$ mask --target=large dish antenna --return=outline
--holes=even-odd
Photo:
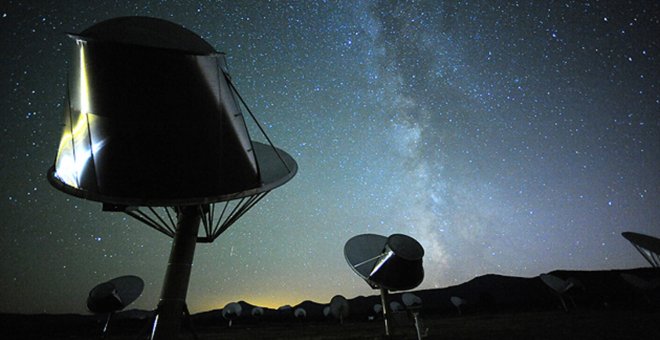
[[[390,335],[387,297],[390,291],[407,290],[415,288],[422,282],[424,275],[422,260],[424,253],[423,247],[413,238],[402,234],[394,234],[388,237],[374,234],[362,234],[349,239],[344,247],[344,255],[351,269],[374,289],[379,289],[381,293],[381,302],[386,335]]]
[[[622,236],[628,240],[646,260],[650,263],[652,267],[656,268],[660,268],[660,239],[650,236],[638,233],[632,232],[623,232]]]
[[[196,34],[176,24],[164,20],[145,17],[121,17],[97,23],[79,34],[69,34],[75,44],[69,71],[67,100],[64,111],[64,128],[54,164],[48,171],[48,179],[55,188],[68,194],[102,203],[104,211],[121,211],[174,239],[151,339],[173,339],[178,336],[182,315],[187,314],[185,300],[196,243],[213,241],[272,190],[288,182],[297,173],[297,164],[291,156],[273,145],[232,83],[224,56]],[[247,111],[265,139],[264,143],[253,140],[248,131],[243,111]],[[204,227],[200,235],[200,220]]]

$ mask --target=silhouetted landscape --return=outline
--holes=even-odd
[[[564,337],[587,339],[656,339],[660,334],[660,308],[659,270],[650,268],[598,271],[576,271],[558,270],[549,274],[576,283],[563,295],[568,311],[565,310],[558,295],[538,277],[526,278],[487,274],[456,286],[439,289],[413,291],[423,302],[420,314],[428,339],[554,339]],[[342,323],[323,312],[328,303],[305,301],[290,308],[276,310],[263,307],[263,315],[254,318],[250,312],[255,306],[240,300],[243,313],[232,322],[232,326],[223,318],[221,309],[194,314],[181,332],[181,339],[194,339],[193,332],[201,339],[369,339],[385,338],[382,317],[374,311],[374,305],[380,304],[380,297],[375,290],[373,296],[360,296],[349,300],[350,315]],[[80,339],[101,338],[106,315],[45,315],[2,314],[0,318],[3,339]],[[106,339],[148,339],[154,311],[128,310],[116,314],[112,320]],[[404,310],[391,313],[393,326],[392,339],[416,339],[416,333],[410,312]],[[649,284],[645,286],[635,286],[623,278],[622,273],[635,276]],[[460,310],[449,300],[453,295],[466,301]],[[304,319],[294,317],[294,309],[302,308],[307,312]],[[390,294],[390,301],[401,302],[401,293]]]

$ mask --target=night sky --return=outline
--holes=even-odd
[[[424,260],[426,276],[420,288],[447,287],[487,273],[532,277],[556,269],[600,270],[649,266],[620,233],[628,230],[660,237],[660,3],[656,1],[518,1],[325,2],[107,1],[86,2],[34,1],[4,1],[0,8],[1,87],[0,184],[0,312],[42,313],[86,312],[86,295],[95,284],[123,275],[137,275],[145,279],[145,291],[132,307],[154,309],[157,303],[172,240],[122,213],[101,212],[101,204],[74,198],[50,187],[45,174],[54,161],[61,131],[68,54],[74,43],[64,32],[79,32],[99,21],[119,16],[144,15],[170,20],[196,32],[219,51],[226,52],[232,79],[274,142],[297,160],[300,169],[294,180],[274,191],[216,241],[198,246],[187,298],[191,313],[211,309],[239,300],[270,307],[310,300],[327,303],[334,294],[353,296],[376,294],[345,263],[342,246],[352,235],[405,233],[418,239],[427,251]]]

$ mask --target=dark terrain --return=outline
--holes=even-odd
[[[563,279],[576,278],[582,284],[572,288],[563,296],[570,310],[565,312],[557,295],[538,278],[524,278],[489,275],[482,276],[460,285],[441,289],[414,291],[423,301],[421,316],[424,329],[428,329],[427,339],[556,339],[566,338],[595,339],[660,339],[660,288],[637,288],[621,278],[621,272],[629,273],[653,283],[660,275],[658,269],[640,269],[601,271],[556,271],[551,273]],[[248,315],[254,306],[240,301],[245,315],[235,320],[231,329],[221,315],[221,309],[192,315],[192,325],[199,339],[385,339],[383,323],[373,311],[373,305],[379,302],[379,295],[349,299],[350,315],[343,323],[323,315],[324,304],[306,301],[285,312],[264,308],[264,315],[257,319]],[[0,339],[100,339],[105,316],[87,315],[38,315],[0,314]],[[119,313],[113,319],[107,339],[147,339],[154,312],[131,310]],[[416,339],[414,324],[408,312],[393,313],[393,339]],[[462,308],[462,315],[449,301],[450,296],[459,296],[468,302]],[[293,317],[293,309],[303,307],[307,312],[307,318],[299,321]],[[194,339],[191,327],[185,327],[180,335],[182,339]],[[390,301],[401,301],[400,294],[391,294]]]

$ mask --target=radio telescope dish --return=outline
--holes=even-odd
[[[418,296],[412,293],[403,293],[401,297],[402,301],[407,308],[414,307],[412,308],[417,307],[422,305],[422,299]]]
[[[69,34],[74,46],[69,71],[67,98],[63,117],[64,125],[54,163],[46,176],[53,187],[67,194],[102,203],[103,210],[123,212],[173,239],[172,250],[162,290],[152,335],[152,340],[160,340],[179,334],[182,316],[188,314],[185,302],[196,242],[212,242],[271,191],[289,181],[296,174],[298,167],[294,159],[284,151],[275,147],[231,81],[224,54],[217,51],[197,34],[179,25],[160,19],[144,17],[120,17],[97,23],[78,34]],[[254,122],[265,142],[253,140],[246,123],[246,117]],[[200,233],[200,222],[204,227]]]
[[[238,303],[233,302],[226,304],[222,310],[222,317],[227,320],[229,321],[228,326],[231,327],[234,320],[241,316],[242,310],[242,306]]]
[[[660,239],[650,236],[642,234],[631,232],[623,232],[622,236],[628,240],[638,251],[651,265],[651,266],[656,268],[660,267]]]
[[[621,273],[620,275],[626,282],[635,287],[643,291],[649,291],[654,289],[660,286],[659,282],[650,281],[642,278],[636,275],[627,273]]]
[[[558,277],[551,274],[541,274],[540,277],[543,282],[555,292],[561,303],[565,311],[568,311],[568,309],[563,296],[572,286],[573,288],[573,283],[562,279]]]
[[[344,255],[351,268],[373,288],[383,288],[394,291],[411,289],[417,287],[423,279],[424,274],[422,265],[423,249],[419,243],[411,237],[401,234],[394,234],[388,237],[372,234],[363,234],[351,238],[344,247]]]
[[[90,292],[87,301],[87,308],[93,313],[109,313],[121,310],[136,300],[141,294],[144,287],[144,283],[142,279],[136,276],[128,275],[130,276],[122,276],[100,284],[94,287]]]
[[[296,308],[294,311],[294,317],[297,319],[304,319],[307,317],[307,313],[305,309],[303,308]]]
[[[343,325],[343,320],[349,316],[350,310],[348,300],[344,297],[340,295],[335,295],[330,302],[330,313],[334,318],[339,320]]]
[[[144,287],[144,283],[142,279],[136,276],[129,275],[118,277],[106,282],[101,283],[94,287],[89,293],[87,301],[87,306],[90,311],[95,314],[109,314],[103,329],[104,335],[108,329],[112,315],[116,312],[122,310],[136,300],[141,294]]]
[[[450,296],[450,302],[457,308],[459,316],[460,315],[462,315],[462,313],[461,306],[465,304],[466,304],[466,300],[456,296],[452,296],[451,298]]]
[[[258,318],[264,315],[264,311],[263,308],[259,307],[254,307],[251,311],[251,316],[255,318]]]
[[[404,234],[394,234],[388,237],[374,234],[362,234],[349,239],[344,247],[344,255],[351,269],[374,289],[380,289],[386,335],[389,336],[389,326],[387,308],[387,299],[388,291],[407,290],[417,287],[422,281],[424,277],[424,272],[422,264],[422,258],[424,254],[424,248],[414,239]]]

